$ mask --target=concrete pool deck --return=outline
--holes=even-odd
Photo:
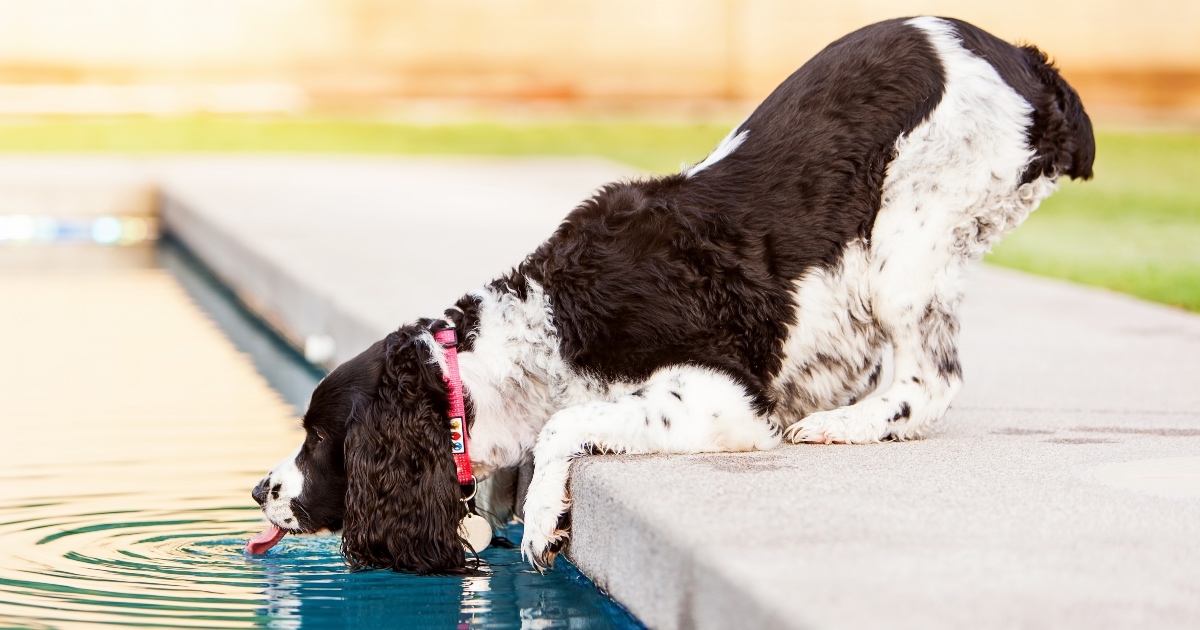
[[[961,348],[967,384],[936,433],[923,441],[862,446],[787,446],[768,453],[683,456],[601,456],[578,460],[573,471],[573,562],[648,625],[655,628],[1086,627],[1197,627],[1200,615],[1200,317],[1118,295],[982,266],[965,302]],[[404,321],[432,314],[516,262],[550,233],[561,217],[593,188],[630,171],[598,160],[179,158],[136,165],[159,185],[163,223],[254,309],[317,360],[342,361]],[[448,257],[430,233],[451,228],[461,230],[457,256]]]

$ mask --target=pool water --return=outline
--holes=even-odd
[[[515,550],[491,548],[483,552],[486,576],[465,578],[412,576],[380,571],[349,573],[341,562],[337,536],[287,537],[262,558],[250,558],[243,551],[244,541],[260,524],[255,512],[243,506],[196,505],[173,510],[85,511],[99,496],[40,504],[8,505],[0,509],[0,530],[10,554],[0,571],[0,627],[25,627],[102,624],[188,627],[353,628],[361,627],[450,628],[586,628],[639,627],[624,611],[603,596],[565,561],[544,577],[528,569]],[[519,525],[505,533],[519,537]],[[120,502],[137,503],[134,496]]]
[[[295,416],[321,375],[231,300],[230,294],[175,246],[159,244],[137,253],[123,252],[118,264],[88,264],[85,270],[0,269],[0,298],[13,307],[0,310],[0,346],[12,350],[0,372],[0,613],[0,628],[96,627],[101,626],[327,628],[638,628],[642,626],[563,559],[544,576],[526,566],[516,549],[492,547],[482,553],[483,574],[476,577],[421,577],[382,571],[348,572],[341,561],[338,536],[288,536],[264,556],[248,556],[242,549],[247,538],[261,530],[264,524],[248,493],[255,480],[301,439]],[[514,542],[521,538],[519,523],[500,532]]]

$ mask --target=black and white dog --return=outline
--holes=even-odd
[[[285,533],[344,529],[343,550],[350,565],[430,573],[462,572],[466,562],[457,527],[467,510],[451,458],[444,351],[430,331],[457,328],[472,459],[478,476],[519,465],[531,455],[536,468],[524,506],[523,555],[544,569],[563,544],[569,462],[590,452],[681,453],[763,450],[791,442],[858,443],[917,438],[946,412],[962,382],[955,342],[965,269],[1055,190],[1058,177],[1090,178],[1095,151],[1091,124],[1077,95],[1036,47],[1014,47],[960,20],[923,17],[876,23],[834,42],[788,78],[702,162],[676,175],[608,185],[569,214],[555,234],[514,270],[460,300],[442,316],[406,325],[334,371],[317,387],[303,422],[308,436],[297,452],[275,468],[254,492],[274,530],[258,547],[267,548]],[[891,343],[895,378],[879,397],[865,398],[878,387],[884,348]]]

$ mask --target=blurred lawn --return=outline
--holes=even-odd
[[[60,118],[0,124],[0,151],[111,151],[137,153],[196,151],[207,152],[263,151],[272,152],[335,152],[358,153],[507,155],[599,155],[655,172],[677,171],[682,160],[701,161],[729,130],[730,125],[670,125],[647,123],[472,124],[424,125],[348,120],[261,120],[230,118],[195,118],[167,119],[131,117],[108,119]]]
[[[992,263],[1121,291],[1151,300],[1200,311],[1200,134],[1100,133],[1095,180],[1086,183],[1067,182],[1020,229],[1003,241],[988,259]],[[481,124],[421,125],[345,120],[253,120],[230,118],[153,119],[149,118],[85,119],[65,118],[0,123],[0,151],[109,151],[131,153],[206,151],[348,152],[357,153],[514,155],[600,155],[655,172],[675,172],[681,163],[701,160],[728,130],[729,125],[671,125],[644,123]]]
[[[988,260],[992,263],[1124,292],[1154,301],[1200,311],[1200,134],[1099,134],[1095,178],[1087,182],[1067,182],[1030,217],[1025,224],[1000,243]]]

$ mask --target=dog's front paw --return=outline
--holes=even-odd
[[[878,409],[867,400],[867,403],[811,414],[787,428],[786,437],[794,443],[849,444],[858,444],[878,442],[889,436],[889,423],[886,411]]]
[[[522,542],[522,557],[540,572],[543,572],[552,566],[556,555],[561,550],[567,539],[565,502],[559,500],[557,508],[540,507],[527,502],[524,517],[524,530]]]
[[[532,528],[527,520],[525,527],[521,548],[523,559],[527,561],[542,574],[552,566],[555,558],[567,540],[567,530],[552,528],[549,533]]]
[[[526,498],[523,517],[524,529],[522,544],[522,556],[542,573],[552,565],[555,556],[567,541],[567,517],[570,501],[566,493],[567,461],[549,461],[541,464],[535,473]]]

